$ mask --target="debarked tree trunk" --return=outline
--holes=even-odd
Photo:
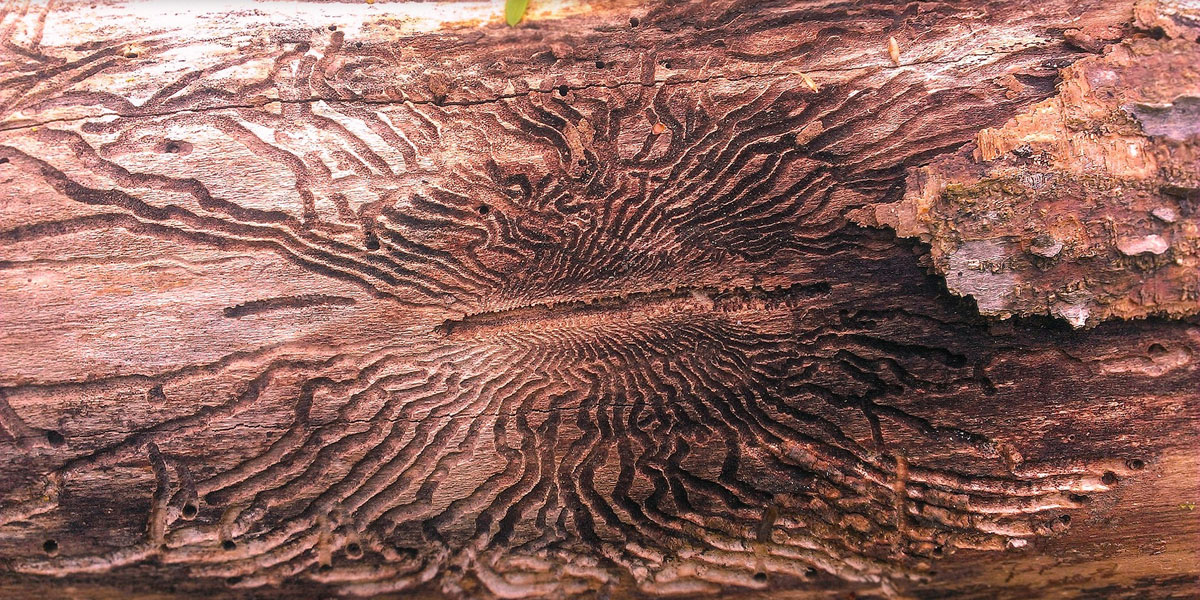
[[[0,593],[3,598],[297,598],[345,596],[458,598],[1195,597],[1200,594],[1200,165],[1200,8],[1194,0],[834,1],[534,2],[519,26],[504,25],[502,2],[182,4],[149,1],[8,2],[0,8]]]

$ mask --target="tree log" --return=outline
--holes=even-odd
[[[1035,598],[1200,598],[1200,13],[1195,0],[1061,0],[888,2],[820,0],[534,3],[518,27],[504,24],[502,2],[174,4],[147,1],[8,1],[0,9],[0,597],[11,598],[425,598]]]

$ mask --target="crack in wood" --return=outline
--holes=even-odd
[[[490,98],[467,100],[373,99],[367,97],[353,98],[316,96],[305,98],[263,98],[253,103],[232,103],[194,108],[184,108],[168,111],[106,112],[34,122],[22,122],[6,125],[0,122],[0,132],[34,128],[59,123],[85,121],[108,117],[129,118],[144,118],[167,117],[184,113],[199,113],[241,109],[263,109],[272,104],[313,104],[317,103],[370,105],[431,105],[441,107],[462,107],[481,106],[534,95],[565,95],[562,91],[582,91],[596,89],[616,90],[623,87],[636,86],[648,88],[660,88],[710,83],[718,80],[732,82],[762,79],[791,79],[816,75],[855,72],[870,68],[883,71],[933,65],[951,66],[968,62],[983,57],[1000,57],[1012,55],[1030,48],[1020,48],[1004,52],[976,52],[948,60],[922,60],[893,65],[852,66],[839,68],[821,68],[804,71],[789,71],[731,76],[717,74],[701,78],[675,77],[651,82],[633,81],[610,83],[563,84],[556,90],[528,90],[520,93],[500,94]]]

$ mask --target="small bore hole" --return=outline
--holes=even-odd
[[[932,554],[939,557],[944,555],[944,547],[940,545],[938,546],[937,546],[932,550]]]
[[[754,581],[761,583],[765,583],[767,580],[767,574],[763,572],[756,572],[753,576]]]
[[[224,550],[229,551],[236,549],[237,545],[233,540],[224,540],[221,545]]]
[[[1068,524],[1071,522],[1071,518],[1069,514],[1064,514],[1059,517],[1060,522],[1064,524]]]
[[[48,430],[45,434],[48,442],[53,446],[60,446],[65,443],[65,439],[63,435],[57,431],[53,430]]]
[[[1152,355],[1159,355],[1164,354],[1167,352],[1166,348],[1162,345],[1158,343],[1152,343],[1148,348],[1148,353]]]
[[[1126,465],[1129,469],[1134,470],[1141,470],[1146,466],[1143,460],[1134,458],[1136,459],[1130,459],[1126,461]]]
[[[198,507],[194,504],[188,503],[183,506],[181,510],[182,517],[186,519],[191,519],[195,517],[198,512]]]
[[[380,242],[377,236],[373,233],[368,233],[365,240],[365,247],[369,250],[378,250],[380,247]]]
[[[477,209],[478,213],[482,215],[487,215],[490,211],[490,207],[485,204],[481,204]]]
[[[1106,485],[1112,486],[1118,483],[1118,478],[1115,473],[1110,471],[1104,473],[1102,477],[1102,482]]]
[[[59,548],[58,543],[52,539],[48,539],[42,544],[43,549],[46,553],[51,555],[56,554]]]
[[[598,69],[602,69],[605,67],[605,63],[602,61],[596,61],[595,64],[595,68]]]
[[[166,139],[160,147],[161,152],[168,154],[182,155],[190,153],[193,144],[180,140]]]
[[[569,89],[567,85],[560,85],[558,88],[558,92],[561,96],[565,96],[569,93]]]
[[[629,23],[631,27],[638,27],[640,23],[640,20],[636,17],[632,17],[629,19]]]
[[[359,544],[355,542],[350,542],[346,547],[346,553],[348,557],[354,558],[358,558],[362,556],[363,552],[362,548]]]

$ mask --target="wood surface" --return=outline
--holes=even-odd
[[[1200,335],[1195,277],[1199,268],[1200,7],[1193,1],[1099,0],[534,2],[521,25],[505,26],[501,2],[266,2],[253,4],[5,0],[0,10],[0,597],[7,598],[996,598],[1200,598]]]

